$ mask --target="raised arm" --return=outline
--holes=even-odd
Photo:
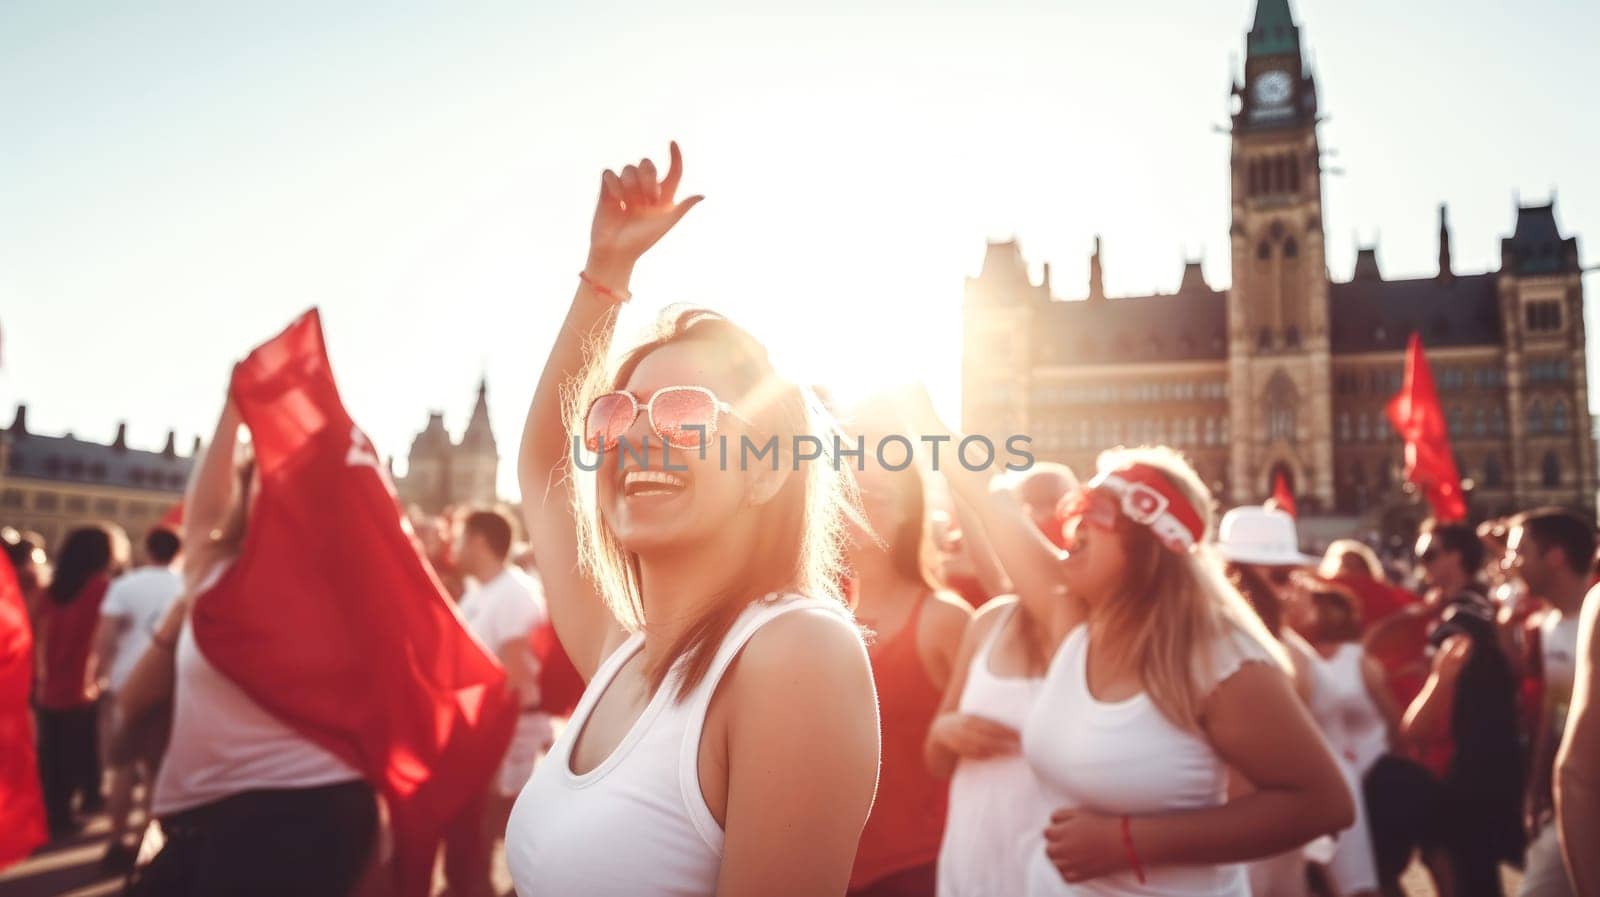
[[[906,397],[905,406],[909,432],[927,448],[931,465],[933,458],[932,446],[937,445],[937,470],[945,476],[959,505],[964,501],[970,514],[966,522],[976,522],[1006,577],[1022,600],[1047,600],[1059,608],[1055,635],[1068,632],[1087,616],[1080,602],[1065,594],[1060,575],[1061,555],[1033,522],[1024,503],[1003,479],[994,478],[992,470],[970,470],[960,462],[957,451],[966,435],[948,428],[936,413],[925,390],[918,387]]]
[[[563,397],[576,386],[592,356],[605,357],[615,328],[619,298],[626,298],[635,262],[703,197],[694,196],[677,203],[674,198],[682,172],[681,154],[674,142],[667,176],[658,182],[655,166],[649,159],[624,167],[621,173],[604,172],[592,225],[590,250],[584,272],[541,375],[526,419],[518,466],[524,516],[533,550],[540,560],[549,612],[559,640],[585,681],[596,671],[607,645],[620,629],[591,579],[577,566],[577,529],[573,516],[569,456],[573,446],[563,408]]]
[[[238,430],[242,420],[230,396],[225,402],[212,438],[205,447],[191,474],[184,499],[182,544],[196,548],[209,543],[212,532],[221,525],[232,503],[236,486],[234,460]],[[198,557],[204,553],[192,550],[185,555]]]
[[[1574,691],[1561,745],[1556,757],[1554,774],[1556,815],[1563,855],[1575,894],[1600,894],[1600,852],[1594,848],[1600,841],[1600,598],[1592,592],[1587,598],[1580,616],[1579,641]]]

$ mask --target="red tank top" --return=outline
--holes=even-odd
[[[92,704],[98,696],[98,688],[88,678],[87,665],[99,619],[100,608],[109,585],[109,578],[103,573],[91,577],[70,602],[63,604],[46,597],[39,630],[44,651],[44,658],[38,696],[39,706],[56,710],[74,709]]]
[[[925,738],[943,697],[929,677],[918,652],[918,635],[921,612],[932,596],[922,598],[898,633],[890,640],[876,642],[868,649],[880,706],[881,762],[875,801],[861,837],[849,885],[855,891],[891,874],[937,861],[946,815],[948,783],[933,777],[926,769],[923,753]]]

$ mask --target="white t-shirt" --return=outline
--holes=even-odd
[[[135,569],[116,579],[109,587],[101,608],[101,617],[124,620],[122,631],[116,643],[111,665],[106,674],[111,692],[119,691],[150,643],[151,638],[173,602],[182,593],[183,583],[181,576],[169,568],[152,566]]]
[[[1177,726],[1160,711],[1145,692],[1114,702],[1100,701],[1089,692],[1086,670],[1090,627],[1082,623],[1066,636],[1052,661],[1022,732],[1022,753],[1052,808],[1085,807],[1106,815],[1145,815],[1174,813],[1220,806],[1227,801],[1228,768],[1200,733]],[[1028,851],[1027,897],[1249,897],[1249,885],[1242,866],[1235,864],[1172,865],[1145,869],[1147,882],[1139,885],[1132,871],[1068,885],[1046,856],[1041,824]],[[1273,663],[1270,652],[1244,632],[1234,630],[1214,643],[1207,691],[1250,662]]]
[[[157,776],[152,796],[152,814],[162,816],[201,806],[247,791],[308,788],[359,780],[362,774],[338,757],[305,737],[256,702],[204,657],[186,618],[176,646],[173,718],[168,749]],[[196,590],[205,591],[221,576],[227,565],[218,564]]]
[[[490,653],[497,656],[500,647],[508,641],[527,638],[534,628],[545,620],[546,613],[542,587],[538,581],[518,568],[509,566],[495,578],[466,592],[460,601],[459,610],[469,630]]]

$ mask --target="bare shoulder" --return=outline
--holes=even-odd
[[[973,612],[970,627],[975,635],[982,635],[988,632],[1002,619],[1006,616],[1010,609],[1016,606],[1019,600],[1016,595],[1007,594],[994,597]]]
[[[738,679],[801,676],[808,678],[847,676],[858,669],[869,681],[871,677],[862,632],[844,613],[820,608],[805,608],[784,613],[761,626],[749,639],[737,661]]]

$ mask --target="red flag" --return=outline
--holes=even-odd
[[[1293,517],[1297,517],[1297,510],[1293,493],[1284,472],[1280,469],[1274,472],[1272,497],[1277,504],[1278,508]]]
[[[557,638],[553,625],[548,620],[534,628],[530,634],[531,651],[539,663],[538,685],[540,692],[540,710],[553,716],[566,717],[572,713],[585,688],[585,683]]]
[[[184,515],[184,501],[181,499],[169,508],[158,522],[156,527],[168,529],[176,533],[181,531]]]
[[[38,773],[32,715],[29,703],[33,673],[32,633],[24,599],[9,558],[0,552],[0,870],[24,858],[48,839],[47,823]]]
[[[1418,335],[1414,331],[1409,339],[1404,382],[1401,390],[1388,402],[1387,411],[1389,419],[1405,443],[1406,479],[1421,488],[1437,519],[1444,523],[1466,519],[1466,507],[1442,409],[1438,400],[1433,379]]]
[[[483,791],[504,755],[517,714],[501,668],[467,632],[407,525],[382,463],[343,407],[327,359],[319,317],[314,308],[236,367],[230,393],[251,433],[260,482],[241,555],[212,589],[200,597],[193,610],[193,632],[206,657],[261,705],[358,769],[386,799],[393,825],[397,883],[405,896],[428,893],[438,838],[445,824]]]

